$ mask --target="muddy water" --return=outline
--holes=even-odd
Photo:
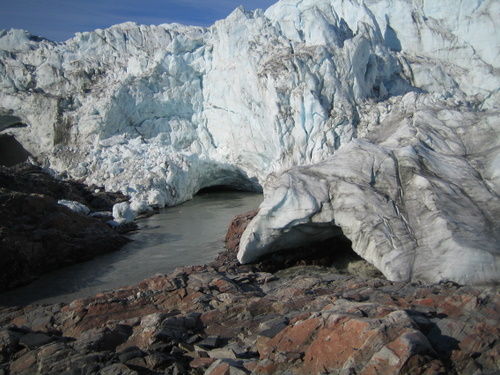
[[[192,200],[181,205],[163,210],[158,214],[138,222],[140,230],[129,236],[133,241],[120,250],[116,252],[97,257],[90,261],[70,266],[43,276],[31,284],[0,295],[0,305],[22,305],[32,303],[47,303],[68,302],[74,299],[93,295],[102,291],[133,284],[158,273],[168,273],[178,266],[202,264],[212,261],[222,248],[225,234],[229,223],[233,216],[257,208],[262,200],[262,196],[258,194],[225,191],[199,195]]]

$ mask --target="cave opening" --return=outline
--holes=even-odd
[[[327,268],[341,274],[349,274],[363,277],[378,278],[385,278],[381,272],[374,266],[358,255],[352,248],[352,242],[342,234],[330,238],[318,241],[312,241],[297,247],[280,250],[263,256],[254,266],[261,271],[273,273],[280,272],[286,272],[286,270],[299,266],[317,266]]]
[[[27,161],[30,154],[16,139],[14,136],[6,134],[0,134],[0,165],[10,167]]]
[[[195,195],[217,194],[226,193],[233,193],[237,192],[244,193],[262,193],[263,191],[262,187],[259,182],[257,177],[248,175],[245,171],[236,166],[212,161],[203,163],[203,172],[194,177],[197,181],[197,188]]]
[[[202,195],[214,193],[233,192],[237,191],[238,192],[255,192],[255,190],[250,190],[246,188],[236,185],[214,185],[212,186],[204,187],[197,192],[196,195]]]

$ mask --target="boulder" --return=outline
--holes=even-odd
[[[225,248],[232,252],[237,252],[239,247],[241,236],[251,220],[258,214],[258,210],[253,210],[248,212],[238,215],[232,219],[225,237]]]

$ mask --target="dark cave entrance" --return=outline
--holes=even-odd
[[[5,134],[0,134],[0,165],[11,167],[17,164],[22,163],[26,161],[31,154],[18,142],[14,136]]]
[[[341,228],[335,225],[320,225],[311,224],[297,227],[285,234],[272,245],[278,249],[251,263],[239,265],[244,268],[248,267],[256,271],[274,273],[300,266],[318,266],[335,273],[356,275],[371,278],[385,278],[377,268],[357,254],[352,247],[352,243],[343,233]],[[200,189],[195,195],[221,194],[235,192],[262,193],[262,187],[253,181],[245,178],[221,178],[215,184]],[[241,235],[253,216],[240,226],[229,238],[232,242],[229,246],[231,255],[226,255],[236,260]],[[297,244],[292,249],[289,244]],[[228,237],[226,237],[226,247],[228,244]],[[255,210],[252,215],[256,214],[259,210]]]
[[[262,194],[263,190],[261,185],[256,177],[249,177],[247,173],[235,166],[231,166],[227,164],[222,164],[215,162],[206,162],[204,165],[205,173],[198,173],[196,177],[198,184],[198,189],[194,195],[219,194],[237,192],[258,193]]]
[[[215,185],[213,186],[205,187],[199,190],[196,194],[197,195],[201,195],[214,193],[233,192],[237,191],[238,192],[255,192],[255,190],[249,190],[243,187],[231,185]]]
[[[365,277],[370,277],[385,278],[381,272],[374,266],[355,253],[352,247],[352,242],[342,234],[320,241],[316,241],[294,248],[280,250],[264,256],[254,265],[259,271],[273,273],[294,267],[301,266],[318,266],[333,269],[336,273],[349,274]]]

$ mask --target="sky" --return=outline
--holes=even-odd
[[[55,41],[61,41],[71,38],[75,32],[91,31],[97,28],[105,28],[115,24],[130,21],[148,25],[177,22],[190,25],[209,26],[216,20],[224,18],[233,10],[241,4],[248,10],[258,8],[265,9],[278,0],[0,0],[0,29],[18,28],[27,30],[36,35]]]

